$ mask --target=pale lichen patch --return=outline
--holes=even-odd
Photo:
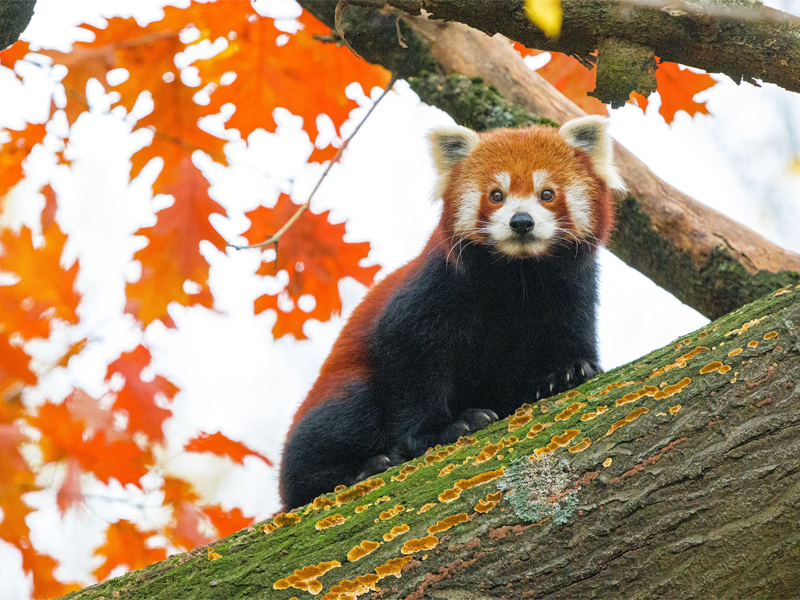
[[[498,488],[505,492],[514,512],[519,518],[529,522],[537,522],[550,517],[557,524],[562,524],[572,515],[578,505],[577,490],[573,488],[574,478],[566,459],[546,456],[534,462],[520,458],[510,463],[503,478],[498,483]]]

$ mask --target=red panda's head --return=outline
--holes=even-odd
[[[586,242],[594,246],[607,240],[613,225],[613,203],[610,189],[623,189],[624,185],[613,164],[611,140],[606,130],[606,120],[599,117],[585,117],[570,121],[557,130],[549,127],[539,126],[522,129],[499,129],[480,134],[462,127],[451,127],[434,130],[429,136],[432,154],[439,176],[436,194],[444,200],[443,223],[446,233],[458,240],[468,240],[487,245],[503,254],[514,257],[546,256],[559,245]]]

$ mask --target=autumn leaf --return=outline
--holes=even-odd
[[[226,214],[224,209],[208,196],[209,183],[187,155],[175,171],[175,182],[164,187],[163,191],[176,197],[173,205],[160,211],[155,225],[138,231],[137,235],[144,235],[148,240],[148,245],[133,256],[142,263],[142,272],[139,281],[127,285],[128,304],[126,311],[138,317],[145,326],[159,318],[168,326],[174,325],[167,309],[169,302],[177,302],[183,305],[199,305],[210,308],[214,301],[207,282],[209,265],[199,251],[200,242],[206,240],[222,251],[227,243],[209,221],[210,214]],[[196,293],[186,289],[186,281],[194,282],[199,288]]]
[[[529,20],[538,27],[549,37],[555,37],[560,35],[563,17],[562,9],[560,0],[525,0],[524,7],[525,13]]]
[[[0,367],[0,407],[9,403],[7,398],[18,394],[24,385],[32,385],[36,383],[36,376],[29,368],[30,356],[21,348],[11,344],[8,332],[0,331]]]
[[[683,109],[690,117],[699,114],[709,114],[706,103],[693,101],[695,95],[715,85],[717,81],[709,75],[704,73],[696,73],[675,63],[667,62],[660,62],[656,71],[657,90],[661,98],[661,105],[659,112],[669,125],[673,121],[677,112]],[[649,101],[642,95],[634,92],[632,95],[642,110],[646,110]]]
[[[550,52],[550,60],[536,71],[568,98],[589,114],[608,115],[607,106],[597,99],[587,94],[596,88],[596,69],[589,69],[573,57],[557,52]],[[513,46],[524,56],[536,56],[542,54],[542,51],[527,48],[515,41]]]
[[[256,314],[268,309],[277,310],[277,321],[273,329],[273,335],[277,338],[291,333],[298,339],[306,339],[302,329],[303,323],[310,318],[326,321],[341,310],[342,306],[338,291],[338,280],[350,276],[365,285],[370,285],[380,267],[376,265],[367,267],[361,267],[358,263],[368,255],[370,246],[368,242],[354,243],[344,243],[345,224],[330,224],[328,211],[318,214],[306,211],[286,232],[280,239],[276,263],[264,263],[258,273],[262,275],[273,275],[276,269],[288,271],[289,283],[283,292],[291,306],[278,302],[278,296],[265,295],[257,299],[255,305]],[[250,244],[260,242],[278,230],[298,208],[286,194],[281,194],[274,208],[260,207],[246,214],[251,222],[251,228],[244,234]],[[299,299],[305,295],[313,296],[316,302],[313,309],[304,312],[297,304]]]
[[[221,506],[216,505],[203,507],[202,511],[211,521],[217,530],[219,537],[223,537],[241,530],[253,524],[254,520],[252,517],[246,517],[238,507],[228,511],[223,510]]]
[[[319,134],[315,119],[321,113],[327,114],[338,129],[358,104],[345,95],[345,86],[354,81],[360,82],[367,94],[374,85],[384,87],[390,79],[390,73],[355,56],[346,48],[320,42],[313,36],[330,34],[330,29],[304,10],[299,19],[303,28],[281,45],[278,41],[287,35],[276,28],[271,18],[257,16],[245,0],[209,6],[208,11],[241,11],[242,18],[229,24],[238,26],[226,49],[216,56],[196,63],[203,81],[217,85],[211,96],[211,106],[217,110],[227,103],[233,103],[237,108],[226,126],[238,129],[245,139],[258,127],[275,132],[273,109],[282,107],[303,118],[303,126],[313,141]],[[222,77],[227,73],[236,73],[236,79],[231,84],[223,84]],[[336,150],[331,149],[323,157],[330,158]]]
[[[80,503],[83,498],[81,487],[81,476],[83,473],[80,463],[76,458],[69,458],[66,462],[66,470],[65,477],[56,494],[56,504],[59,512],[62,516],[70,509]]]
[[[93,573],[98,580],[102,580],[108,577],[114,569],[120,566],[125,566],[129,570],[140,569],[166,558],[166,552],[165,548],[149,547],[147,541],[157,532],[139,530],[134,523],[123,519],[109,526],[106,533],[106,542],[95,551],[95,556],[100,556],[105,560]]]
[[[150,364],[151,358],[149,350],[144,345],[140,345],[132,351],[125,354],[108,366],[107,379],[115,373],[125,376],[125,384],[117,395],[112,408],[126,410],[128,417],[128,430],[144,432],[151,441],[162,441],[164,437],[162,426],[164,421],[172,415],[171,410],[158,406],[156,398],[160,396],[167,400],[171,400],[179,389],[164,377],[156,375],[150,382],[141,379],[141,371]]]
[[[29,44],[23,40],[19,40],[11,46],[0,52],[0,65],[13,70],[17,61],[22,59],[29,53]],[[17,74],[17,79],[21,79]]]
[[[203,433],[195,437],[188,442],[184,449],[189,452],[204,453],[211,453],[221,456],[226,456],[236,463],[244,466],[244,457],[250,455],[258,457],[268,465],[273,467],[273,463],[265,456],[251,449],[247,446],[240,442],[233,441],[220,432],[212,434]]]
[[[39,599],[46,599],[58,597],[82,588],[79,584],[66,584],[61,582],[54,577],[54,572],[58,564],[56,560],[49,556],[38,552],[27,542],[19,548],[22,555],[22,563],[24,571],[32,574],[33,582],[33,597]]]
[[[0,147],[0,212],[2,212],[2,203],[3,199],[10,189],[18,183],[23,176],[23,163],[35,145],[42,142],[46,134],[46,124],[29,124],[23,129],[18,131],[8,130],[11,138]],[[0,58],[4,54],[0,53]]]
[[[76,311],[81,296],[75,291],[75,280],[78,270],[77,260],[67,271],[61,268],[61,256],[67,236],[63,234],[57,224],[53,224],[44,234],[44,244],[38,248],[34,246],[31,231],[24,226],[18,235],[7,229],[0,232],[0,244],[4,251],[0,259],[0,270],[17,275],[21,279],[15,284],[0,286],[0,327],[17,332],[25,338],[37,337],[48,338],[51,318],[57,318],[74,325],[78,322]]]
[[[188,550],[211,541],[211,537],[200,529],[208,517],[197,505],[199,501],[199,496],[192,486],[187,482],[181,479],[173,477],[166,477],[164,483],[164,504],[172,507],[172,520],[169,526],[165,528],[164,533],[175,546]]]

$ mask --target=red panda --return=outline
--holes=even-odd
[[[350,484],[417,456],[436,444],[447,444],[512,413],[521,403],[532,402],[576,386],[600,373],[596,336],[597,248],[608,239],[613,225],[613,190],[625,187],[612,162],[612,144],[603,118],[587,117],[570,121],[557,130],[546,126],[495,130],[479,134],[462,127],[436,129],[428,137],[439,178],[435,194],[444,201],[439,224],[419,256],[374,286],[347,321],[308,396],[298,409],[286,439],[279,478],[280,495],[286,509],[297,507],[341,484]]]

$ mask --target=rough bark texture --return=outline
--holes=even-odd
[[[800,19],[749,0],[561,0],[564,15],[561,36],[549,39],[525,17],[522,0],[386,0],[386,4],[412,14],[419,14],[423,9],[432,18],[445,21],[458,21],[490,34],[500,33],[528,47],[573,54],[587,62],[595,62],[592,52],[600,50],[598,61],[603,62],[603,52],[616,54],[614,46],[604,46],[603,40],[614,39],[650,48],[652,53],[666,61],[677,62],[717,73],[723,73],[735,80],[764,80],[793,91],[800,91]],[[351,0],[352,4],[382,6],[385,0]],[[612,102],[613,96],[600,98],[605,102]]]
[[[29,23],[34,11],[35,0],[0,0],[0,51],[5,49],[17,41],[22,33]]]
[[[617,228],[609,249],[627,263],[709,318],[716,318],[759,297],[771,289],[800,279],[800,256],[779,247],[743,225],[699,203],[663,182],[633,155],[617,143],[617,161],[630,193],[618,197]],[[505,107],[505,117],[497,121],[498,125],[527,124],[538,118],[557,124],[586,114],[534,71],[530,70],[502,36],[489,37],[460,23],[444,23],[419,17],[404,17],[398,25],[407,49],[398,44],[397,14],[354,6],[344,9],[341,25],[351,45],[368,60],[383,65],[401,78],[408,79],[423,101],[438,106],[452,115],[457,122],[478,129],[496,126],[494,119],[485,120],[483,116],[495,114],[500,103]],[[336,2],[329,0],[301,0],[303,6],[332,26]],[[485,93],[474,91],[458,96],[446,82],[448,76],[458,74],[472,80],[475,86],[490,86]],[[514,122],[514,114],[526,115]],[[436,76],[444,83],[435,83]]]
[[[72,599],[168,599],[309,598],[308,589],[326,600],[365,598],[511,599],[526,598],[791,598],[800,587],[800,285],[775,292],[637,361],[606,373],[570,392],[522,408],[513,416],[454,446],[434,449],[427,456],[390,470],[365,484],[320,497],[311,505],[271,520],[263,528],[249,528],[214,543],[215,556],[207,546],[67,596]],[[358,557],[356,547],[369,551]]]

